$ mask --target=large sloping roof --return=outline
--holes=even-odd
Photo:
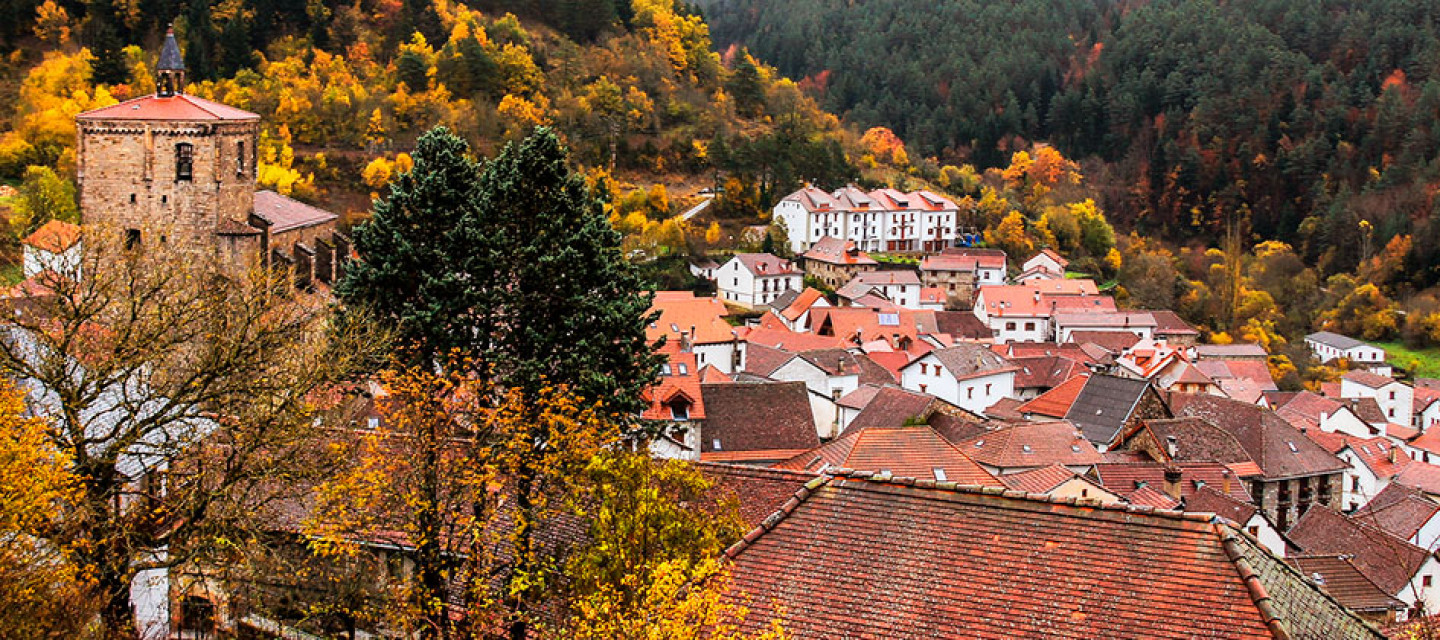
[[[1289,558],[1290,562],[1306,575],[1319,584],[1340,603],[1356,611],[1369,612],[1405,609],[1405,604],[1385,592],[1354,565],[1353,560],[1344,554],[1333,555],[1303,555]]]
[[[1023,404],[1016,410],[1022,414],[1032,414],[1058,418],[1064,417],[1069,411],[1075,400],[1088,381],[1088,375],[1081,375],[1072,378]]]
[[[839,265],[870,266],[879,264],[865,252],[857,250],[853,242],[829,236],[825,236],[811,246],[810,250],[803,254],[804,259]]]
[[[733,497],[737,502],[740,515],[749,526],[756,526],[788,500],[798,488],[817,477],[815,473],[767,468],[750,465],[741,465],[707,462],[699,462],[697,467],[704,476],[714,484],[710,493],[725,497]]]
[[[1170,398],[1171,406],[1176,415],[1202,418],[1233,436],[1262,470],[1266,478],[1273,480],[1340,472],[1348,468],[1346,464],[1272,411],[1252,404],[1215,396],[1178,393],[1171,393]]]
[[[1429,552],[1365,523],[1360,519],[1344,516],[1328,507],[1317,505],[1309,508],[1291,528],[1287,536],[1302,552],[1309,555],[1330,554],[1347,554],[1352,556],[1356,567],[1388,594],[1399,594],[1431,556]]]
[[[63,253],[81,240],[81,229],[79,225],[56,219],[51,219],[22,241],[25,244],[52,253]]]
[[[815,449],[776,464],[776,468],[817,472],[835,468],[861,469],[901,476],[985,486],[1003,486],[999,481],[928,425],[848,429],[841,437]]]
[[[958,380],[1016,370],[1016,366],[1003,357],[996,354],[984,346],[972,343],[961,343],[952,347],[936,350],[931,353],[947,371]]]
[[[271,224],[270,232],[274,234],[318,225],[336,220],[338,216],[332,213],[268,190],[262,190],[254,193],[254,213]]]
[[[808,392],[803,382],[780,382],[776,383],[735,383],[703,384],[702,389],[706,410],[706,419],[701,430],[701,452],[788,451],[809,449],[819,445],[819,441],[810,407]]]
[[[810,482],[778,512],[726,552],[734,564],[728,599],[751,608],[741,631],[760,631],[778,618],[796,639],[959,637],[1010,638],[1064,637],[1069,638],[1377,638],[1381,636],[1247,537],[1209,516],[1037,496],[857,473]]]
[[[1312,341],[1341,350],[1347,350],[1356,347],[1365,345],[1365,343],[1353,338],[1339,334],[1327,331],[1322,331],[1307,335],[1306,339]]]
[[[1088,466],[1103,462],[1103,458],[1093,445],[1078,432],[1073,424],[1065,421],[1022,423],[992,431],[959,443],[960,449],[976,461],[989,466],[1004,469],[1045,467],[1056,464],[1068,466]]]

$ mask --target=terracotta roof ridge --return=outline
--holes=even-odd
[[[224,119],[223,115],[206,106],[207,100],[186,94],[177,94],[176,97],[184,98],[184,101],[212,116],[217,118]]]
[[[1098,499],[1055,496],[1009,489],[1003,486],[985,486],[910,477],[899,477],[872,471],[839,468],[831,470],[807,483],[800,489],[775,512],[722,553],[732,560],[754,543],[763,534],[773,529],[819,489],[838,480],[856,480],[884,487],[919,488],[945,494],[985,496],[1038,505],[1063,505],[1087,508],[1094,511],[1104,511],[1155,517],[1178,522],[1216,523],[1218,517],[1209,513],[1195,513],[1118,503],[1106,503]]]

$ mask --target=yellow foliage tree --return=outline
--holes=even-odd
[[[1020,212],[1011,210],[997,226],[984,232],[986,243],[990,246],[1004,250],[1010,256],[1029,256],[1035,251],[1035,242],[1027,232],[1025,218]]]
[[[64,550],[40,541],[45,532],[62,525],[56,516],[80,497],[80,485],[71,470],[71,461],[66,452],[56,447],[47,435],[50,425],[44,419],[29,416],[22,394],[8,378],[0,378],[0,582],[0,638],[44,638],[85,637],[84,628],[88,626],[87,613],[93,615],[95,608],[87,575],[65,557]]]
[[[705,243],[712,246],[718,244],[721,238],[721,229],[718,222],[712,221],[707,229],[705,233]]]
[[[36,14],[34,30],[37,37],[56,48],[63,47],[69,43],[72,29],[71,19],[65,8],[59,5],[52,0],[46,0],[36,8]]]
[[[87,49],[72,53],[48,51],[41,62],[30,70],[21,84],[10,131],[0,135],[0,173],[16,177],[28,165],[51,166],[62,172],[72,172],[74,164],[74,148],[76,137],[75,116],[81,112],[118,103],[107,88],[92,86],[91,55]]]

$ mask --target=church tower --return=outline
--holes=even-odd
[[[254,211],[259,115],[185,94],[185,64],[172,29],[167,33],[156,70],[157,93],[77,115],[77,174],[81,215],[85,225],[101,225],[123,234],[129,247],[168,241],[227,264],[252,263],[265,255],[263,231],[247,223]]]

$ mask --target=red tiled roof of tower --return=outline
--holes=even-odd
[[[851,428],[834,441],[775,465],[775,468],[814,471],[837,468],[860,469],[901,476],[984,486],[1004,486],[996,479],[928,425],[896,427]]]
[[[61,253],[69,249],[79,242],[81,238],[81,226],[56,219],[51,219],[22,241],[25,244],[52,253]]]
[[[313,226],[336,220],[337,215],[309,205],[268,190],[254,192],[254,213],[271,224],[270,232],[274,234]]]
[[[879,263],[871,258],[865,252],[857,250],[853,242],[829,236],[825,237],[813,244],[809,250],[803,254],[804,259],[839,265],[876,265]]]
[[[1370,612],[1405,609],[1405,603],[1386,593],[1360,570],[1345,554],[1333,555],[1306,555],[1294,556],[1286,559],[1305,575],[1322,584],[1324,590],[1345,606],[1355,611]],[[1390,635],[1394,638],[1411,637],[1402,635]]]
[[[1096,473],[1101,485],[1110,490],[1125,495],[1142,485],[1160,490],[1164,488],[1166,466],[1182,471],[1179,486],[1181,498],[1187,500],[1202,487],[1208,486],[1216,489],[1239,501],[1250,502],[1251,498],[1239,478],[1222,463],[1178,463],[1167,465],[1158,462],[1138,463],[1107,463],[1096,464]]]
[[[957,444],[969,457],[982,464],[1002,469],[1043,467],[1055,464],[1070,466],[1088,466],[1103,462],[1103,457],[1073,424],[1067,421],[1050,421],[1016,424],[995,430]]]
[[[999,480],[1008,488],[1025,492],[1041,494],[1049,492],[1065,482],[1076,477],[1076,473],[1059,464],[1054,464],[1049,466],[1032,469],[1017,473],[999,476]]]
[[[1292,543],[1306,555],[1333,554],[1347,554],[1352,556],[1355,566],[1387,593],[1400,593],[1430,556],[1430,552],[1398,538],[1361,520],[1344,516],[1324,505],[1315,505],[1305,511],[1287,533]]]
[[[1076,399],[1084,387],[1089,375],[1080,375],[1072,378],[1023,404],[1017,409],[1020,413],[1062,418],[1067,414]]]
[[[710,493],[725,497],[734,497],[737,501],[741,518],[750,526],[757,526],[767,517],[774,513],[804,485],[818,476],[811,472],[776,469],[756,466],[708,462],[698,462],[697,469],[714,484]]]
[[[78,114],[75,119],[85,121],[259,121],[260,115],[187,94],[177,94],[172,96],[148,95]]]
[[[727,601],[746,604],[751,612],[741,624],[741,632],[762,631],[779,618],[794,638],[888,638],[951,635],[992,638],[1045,637],[1229,638],[1322,637],[1337,640],[1381,637],[1290,568],[1231,527],[1202,515],[1052,497],[853,472],[809,483],[775,514],[725,552],[734,565]],[[896,597],[871,597],[878,587]]]

